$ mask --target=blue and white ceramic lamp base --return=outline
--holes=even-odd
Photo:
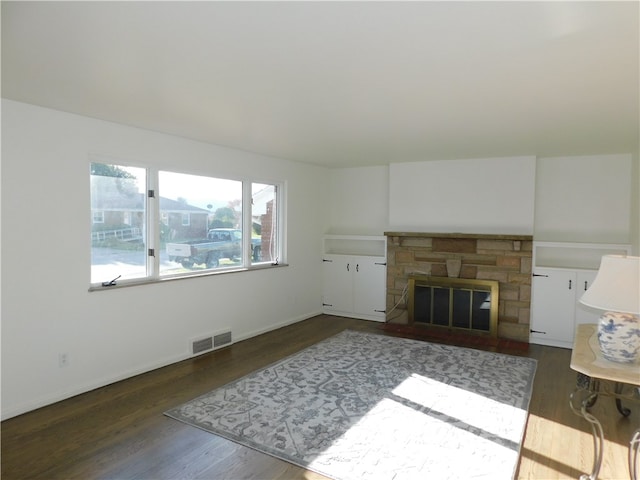
[[[610,361],[621,363],[632,363],[637,361],[640,357],[640,317],[629,313],[605,312],[600,318],[598,326],[598,338],[602,354],[604,358]]]

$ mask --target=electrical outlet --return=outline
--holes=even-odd
[[[59,356],[59,366],[60,368],[67,367],[69,363],[69,358],[68,353],[60,353]]]

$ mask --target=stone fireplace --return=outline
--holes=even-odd
[[[420,325],[429,324],[447,326],[444,314],[428,313],[434,317],[426,320],[424,311],[416,317],[415,306],[415,284],[428,282],[430,276],[442,283],[461,284],[465,290],[464,284],[483,283],[488,280],[497,285],[498,293],[493,295],[500,300],[492,307],[498,311],[494,329],[490,334],[502,338],[528,342],[531,292],[532,236],[512,235],[400,232],[386,232],[387,242],[387,320],[389,324],[410,325]],[[426,290],[421,286],[419,294],[424,309]],[[472,306],[474,294],[470,294],[469,298]],[[435,298],[432,291],[429,298]]]

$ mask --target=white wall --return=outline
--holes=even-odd
[[[337,234],[370,235],[381,235],[388,230],[388,208],[389,203],[388,186],[388,166],[336,169],[330,170],[330,194],[328,198],[330,205],[330,229],[328,233]]]
[[[327,192],[329,181],[327,169],[272,158],[4,100],[2,104],[2,413],[3,419],[134,374],[187,358],[189,338],[231,327],[235,341],[320,313],[321,277],[319,257],[321,237],[328,225]],[[89,239],[90,213],[88,172],[90,154],[101,154],[129,161],[205,175],[251,176],[255,180],[285,180],[288,196],[288,267],[188,279],[89,293],[90,256]],[[62,369],[58,365],[58,354],[67,352],[70,364]]]
[[[458,232],[462,233],[533,234],[535,171],[535,156],[506,158],[432,161],[409,163],[396,163],[390,165],[389,209],[391,229],[399,231],[418,231],[440,233]]]
[[[583,242],[632,243],[636,256],[640,251],[640,160],[638,154],[609,155],[537,158],[533,169],[530,157],[517,157],[508,174],[497,172],[494,167],[502,168],[508,159],[480,159],[392,164],[388,167],[376,167],[337,169],[331,171],[330,220],[330,233],[378,235],[385,231],[402,229],[408,225],[412,230],[483,233],[474,218],[467,218],[469,205],[478,204],[471,211],[487,209],[486,201],[476,202],[474,195],[478,193],[478,178],[488,175],[490,183],[504,199],[497,207],[516,216],[520,207],[525,219],[515,226],[537,240]],[[428,187],[431,191],[431,202],[449,214],[440,220],[432,214],[433,208],[416,198]],[[496,227],[494,233],[515,233],[513,226],[499,232]],[[395,223],[390,224],[383,216],[388,211]],[[512,185],[520,185],[521,190],[514,193]],[[496,221],[489,217],[487,224]],[[450,223],[445,231],[444,222]]]
[[[640,152],[637,152],[632,155],[632,188],[631,211],[631,222],[630,220],[632,234],[631,237],[631,242],[634,247],[632,253],[636,256],[640,256]]]
[[[632,155],[608,155],[540,158],[537,162],[536,203],[534,236],[535,240],[596,243],[630,243],[635,236],[632,232],[632,199],[634,195],[632,189],[635,178],[632,174]]]

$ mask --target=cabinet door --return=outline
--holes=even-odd
[[[567,347],[571,347],[574,335],[574,323],[576,295],[576,273],[571,271],[537,268],[533,277],[532,290],[532,300],[531,335],[530,340],[535,343]]]
[[[325,311],[346,312],[353,312],[353,272],[355,265],[351,257],[342,255],[323,255],[323,279],[324,283],[323,294],[323,308]]]
[[[576,291],[576,306],[575,321],[576,325],[587,323],[597,324],[602,313],[602,311],[588,307],[580,303],[579,301],[582,296],[591,285],[597,274],[597,270],[586,270],[577,272]]]
[[[362,314],[379,316],[385,318],[384,312],[386,307],[386,263],[384,257],[368,256],[354,257],[355,264],[354,279],[354,312]]]

